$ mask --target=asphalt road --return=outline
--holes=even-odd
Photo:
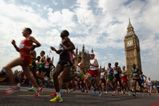
[[[159,95],[154,95],[150,96],[143,94],[138,94],[137,97],[129,96],[122,96],[124,95],[117,96],[113,96],[109,94],[100,96],[93,96],[90,94],[86,94],[78,92],[76,92],[68,94],[64,94],[63,96],[64,102],[62,103],[50,103],[49,100],[51,98],[49,95],[49,94],[51,90],[45,89],[44,93],[39,97],[33,97],[31,92],[28,92],[25,88],[19,92],[16,93],[12,95],[8,96],[3,95],[2,90],[4,88],[1,88],[0,91],[0,106],[159,106]]]

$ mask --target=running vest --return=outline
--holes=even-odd
[[[30,48],[32,47],[32,43],[29,39],[25,38],[27,39],[22,40],[19,47],[20,54],[22,57],[25,56],[30,56],[30,52],[31,52]]]
[[[114,70],[114,75],[120,74],[119,73],[115,68]]]
[[[105,78],[105,72],[101,72],[100,75],[101,80],[102,79]]]
[[[60,51],[61,49],[60,55],[59,53],[60,56],[59,61],[66,61],[67,63],[67,61],[71,62],[70,55],[69,51],[64,50],[63,44],[60,44],[59,49]]]
[[[132,69],[132,73],[133,77],[139,76],[138,70],[136,69]]]
[[[151,80],[147,80],[147,84],[148,86],[152,86],[152,81]]]
[[[44,65],[45,69],[49,69],[50,67],[50,63],[49,62],[45,62],[45,67]]]
[[[96,59],[92,59],[91,61],[90,59],[90,68],[88,69],[93,70],[98,70],[98,67],[92,65],[96,64],[95,63]]]
[[[81,63],[78,63],[77,67],[76,65],[76,71],[80,73],[81,72],[81,68],[80,67]]]
[[[121,71],[119,65],[118,67],[114,67],[114,75],[120,75],[121,72],[119,71]]]
[[[126,76],[126,70],[123,70],[121,74],[122,78],[124,76]]]
[[[114,72],[113,73],[113,68],[110,67],[110,69],[108,66],[107,70],[108,74],[106,75],[110,75],[113,76]]]

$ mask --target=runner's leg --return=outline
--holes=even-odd
[[[11,69],[16,66],[21,65],[22,65],[23,62],[21,58],[17,58],[15,59],[5,66],[4,69],[7,73],[10,81],[12,83],[10,84],[15,84],[14,77],[13,73]]]

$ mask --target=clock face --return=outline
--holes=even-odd
[[[129,47],[133,45],[133,40],[128,40],[126,44],[128,48]]]

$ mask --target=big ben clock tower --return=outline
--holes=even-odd
[[[130,21],[129,19],[129,23],[127,29],[127,33],[124,39],[125,47],[126,61],[126,65],[129,76],[131,73],[131,69],[133,64],[136,64],[137,68],[142,71],[141,63],[140,52],[140,47],[139,40],[136,34],[135,33],[134,29]]]

